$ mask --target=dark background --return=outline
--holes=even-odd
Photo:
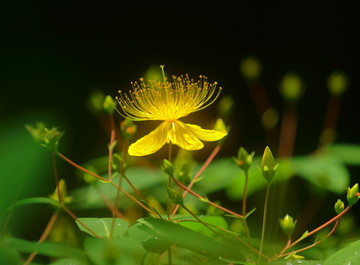
[[[5,133],[16,135],[23,131],[23,124],[44,120],[50,122],[49,126],[57,126],[66,131],[61,149],[79,163],[106,153],[107,135],[87,108],[88,95],[96,88],[115,97],[118,90],[130,89],[130,82],[139,79],[151,65],[165,64],[167,73],[179,75],[187,73],[196,78],[200,73],[208,76],[211,81],[217,81],[224,89],[222,93],[234,96],[236,105],[234,114],[230,123],[232,127],[231,140],[225,147],[221,155],[234,155],[241,144],[259,153],[263,150],[265,143],[259,120],[239,68],[241,60],[248,55],[255,55],[263,63],[262,81],[273,105],[281,112],[282,103],[278,90],[278,84],[283,75],[290,70],[297,72],[306,84],[306,91],[299,105],[299,130],[294,153],[307,153],[313,151],[316,146],[323,121],[329,96],[325,85],[329,74],[335,70],[341,70],[349,74],[350,86],[344,97],[338,125],[337,142],[359,143],[359,132],[357,124],[359,120],[358,73],[359,52],[358,28],[355,22],[355,7],[353,1],[271,1],[260,3],[252,1],[220,2],[200,4],[181,2],[162,4],[153,2],[143,3],[120,1],[116,4],[105,1],[92,2],[64,1],[9,1],[2,9],[0,104],[0,129]],[[44,182],[51,186],[52,177]],[[15,151],[14,160],[22,151]],[[45,186],[41,193],[49,193]],[[215,116],[208,112],[210,119]]]
[[[19,113],[40,112],[56,113],[63,119],[61,124],[51,124],[64,127],[72,144],[78,148],[88,145],[99,132],[96,122],[86,108],[86,100],[93,89],[101,89],[106,94],[116,96],[118,89],[126,90],[130,87],[129,83],[141,77],[150,65],[164,64],[170,74],[189,74],[194,77],[204,74],[224,88],[223,94],[235,95],[237,110],[235,116],[240,127],[241,142],[259,141],[251,137],[260,127],[253,125],[258,123],[256,113],[239,70],[241,58],[249,54],[258,57],[263,65],[262,81],[275,107],[281,112],[278,84],[282,76],[289,70],[295,71],[302,77],[307,89],[300,107],[300,114],[305,118],[300,125],[314,129],[315,135],[324,116],[328,94],[326,90],[326,79],[331,72],[340,69],[349,74],[351,85],[345,97],[340,119],[339,140],[347,142],[357,140],[358,133],[354,127],[359,110],[357,102],[358,73],[355,65],[358,61],[358,29],[355,22],[355,8],[352,1],[327,1],[301,2],[275,1],[271,3],[257,3],[241,1],[236,5],[216,3],[196,6],[192,3],[179,2],[171,6],[153,3],[145,4],[130,4],[125,1],[118,4],[107,2],[49,1],[12,1],[3,11],[2,55],[0,111],[2,117],[11,117]]]

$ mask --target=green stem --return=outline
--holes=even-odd
[[[245,172],[245,180],[243,192],[242,209],[242,215],[246,216],[246,210],[247,194],[248,178],[248,170],[243,171]]]
[[[167,216],[170,221],[171,218],[171,210],[172,204],[169,197],[167,204]],[[168,264],[171,265],[172,265],[172,256],[171,245],[168,249]],[[172,154],[172,144],[170,140],[169,144],[169,148],[168,159],[171,164]],[[172,184],[172,177],[169,173],[168,178],[168,187],[171,188]],[[165,84],[165,77],[164,70],[164,66],[162,66],[161,69],[162,69],[164,82]]]
[[[268,182],[267,186],[265,198],[264,207],[263,218],[262,225],[262,229],[260,245],[259,254],[259,260],[260,260],[262,253],[263,249],[264,239],[266,227],[267,212],[268,208],[269,198],[271,186],[270,182],[269,184]]]
[[[248,170],[245,170],[245,180],[243,193],[242,208],[242,215],[244,216],[243,220],[247,237],[249,238],[250,236],[250,234],[246,219],[246,214],[247,196],[248,178]]]
[[[118,207],[120,199],[120,189],[117,189],[116,196],[114,204],[112,220],[111,228],[110,233],[110,238],[112,238],[115,228],[116,219],[117,215]],[[124,175],[125,169],[126,150],[126,146],[123,146],[121,163],[119,172],[120,172],[118,184],[119,187],[121,187],[123,175]],[[109,147],[109,180],[112,180],[110,162],[112,166],[112,156],[112,152],[110,152],[111,147],[110,149]],[[115,136],[112,136],[110,140],[110,147],[112,143],[112,142],[115,138]],[[111,123],[112,129],[113,132],[113,120],[111,115],[112,125]]]

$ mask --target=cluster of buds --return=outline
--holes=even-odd
[[[56,128],[54,127],[50,129],[46,128],[46,124],[40,122],[38,123],[37,123],[35,127],[34,127],[30,125],[25,125],[26,128],[33,138],[36,141],[42,146],[46,148],[55,153],[57,153],[58,149],[59,141],[63,134],[63,132],[61,132]]]
[[[242,147],[240,147],[240,148],[238,151],[237,157],[235,158],[234,159],[236,163],[240,168],[246,172],[251,167],[253,160],[253,159],[255,152],[253,152],[250,154]]]

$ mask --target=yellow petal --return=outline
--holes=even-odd
[[[221,139],[228,134],[227,133],[225,130],[220,130],[222,131],[204,129],[199,126],[191,124],[185,124],[188,129],[198,138],[201,140],[206,141],[216,141]]]
[[[203,144],[196,136],[189,127],[185,123],[178,121],[173,121],[175,122],[171,122],[171,129],[168,133],[169,140],[174,144],[175,144],[186,150],[198,150],[202,148],[203,148]]]
[[[141,138],[134,143],[130,145],[128,151],[129,155],[134,156],[142,156],[149,155],[156,152],[157,151],[165,144],[167,140],[167,136],[168,132],[170,129],[169,123],[165,122],[162,122],[157,128],[147,135]]]

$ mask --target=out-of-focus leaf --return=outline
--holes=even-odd
[[[345,188],[349,186],[349,173],[343,162],[338,158],[336,156],[323,154],[317,154],[319,155],[314,155],[298,157],[293,158],[292,161],[294,167],[294,171],[297,176],[301,177],[310,182],[317,185],[323,189],[339,194],[344,192]]]
[[[331,145],[324,147],[322,151],[325,153],[327,153],[335,156],[345,163],[345,164],[358,166],[359,164],[360,166],[360,145],[352,144],[333,144],[335,145]]]
[[[84,244],[84,248],[91,261],[96,265],[120,265],[137,264],[141,264],[141,260],[143,256],[144,252],[139,242],[129,237],[123,237],[125,238],[108,240],[109,239],[103,239],[87,238]]]
[[[206,194],[219,190],[225,189],[229,197],[233,199],[241,199],[242,197],[245,180],[244,171],[239,168],[233,160],[232,158],[224,158],[213,161],[203,173],[203,180],[197,183],[196,188],[197,189]],[[254,157],[252,167],[249,168],[249,180],[247,193],[249,195],[261,189],[266,187],[267,183],[262,176],[259,168],[261,161],[260,157]],[[277,172],[272,182],[278,182],[285,181],[291,177],[293,172],[291,164],[286,160],[278,161],[279,165]]]
[[[83,251],[73,247],[68,246],[63,244],[48,242],[39,243],[11,237],[7,237],[0,240],[0,245],[2,245],[20,252],[29,253],[38,252],[38,254],[52,257],[63,258],[72,258],[84,261],[86,259]]]
[[[209,225],[212,229],[216,231],[220,231],[217,227],[224,229],[228,229],[228,225],[224,218],[220,216],[202,216],[204,217],[199,217],[200,220],[205,223]],[[192,218],[194,220],[189,220],[190,218],[185,219],[190,221],[183,221],[179,222],[179,224],[194,231],[199,232],[205,235],[210,236],[214,234],[212,231],[203,224]]]
[[[323,265],[340,265],[338,264],[351,265],[360,264],[360,240],[358,240],[341,249],[327,258],[323,263]]]
[[[101,197],[106,196],[108,200],[115,201],[117,189],[108,183],[103,183],[99,181],[93,185],[84,186],[72,192],[72,196],[74,197],[74,205],[79,208],[84,209],[93,208],[101,208],[106,207]],[[161,170],[157,170],[145,168],[133,167],[135,168],[128,168],[126,171],[126,175],[133,185],[139,190],[143,190],[157,187],[162,186],[167,180],[165,175]],[[134,192],[130,185],[124,180],[122,182],[122,188],[126,191],[130,193],[134,193]],[[118,183],[118,179],[119,175],[115,174],[113,181],[114,183]],[[125,207],[129,201],[123,200],[120,207]],[[124,199],[124,196],[121,192],[120,194]],[[103,177],[107,178],[107,175]]]
[[[60,259],[50,264],[51,265],[87,265],[90,263],[87,263],[87,262],[74,259]]]
[[[150,234],[167,240],[179,246],[193,251],[205,256],[218,260],[227,259],[240,262],[245,260],[245,256],[249,255],[249,250],[234,242],[226,242],[219,239],[211,238],[177,224],[165,220],[150,218],[143,218],[138,220],[139,223],[143,224],[143,229]]]
[[[16,265],[21,263],[20,261],[20,257],[17,251],[13,249],[10,249],[0,245],[0,264],[12,264]]]
[[[271,264],[272,265],[324,265],[321,261],[313,260],[280,260],[282,261],[277,261],[269,263],[269,265]],[[341,264],[336,264],[339,265]]]
[[[57,207],[59,207],[59,203],[55,200],[47,197],[31,197],[33,198],[28,198],[17,201],[11,208],[14,207],[22,205],[35,204],[48,204]]]
[[[86,228],[88,228],[95,233],[101,238],[110,238],[111,231],[113,222],[113,218],[79,218],[76,222],[77,226],[78,224],[79,229],[93,236],[93,234]],[[116,218],[115,220],[113,233],[111,237],[116,238],[122,236],[126,231],[128,227],[128,222],[119,218]],[[84,223],[86,227],[83,226]]]

